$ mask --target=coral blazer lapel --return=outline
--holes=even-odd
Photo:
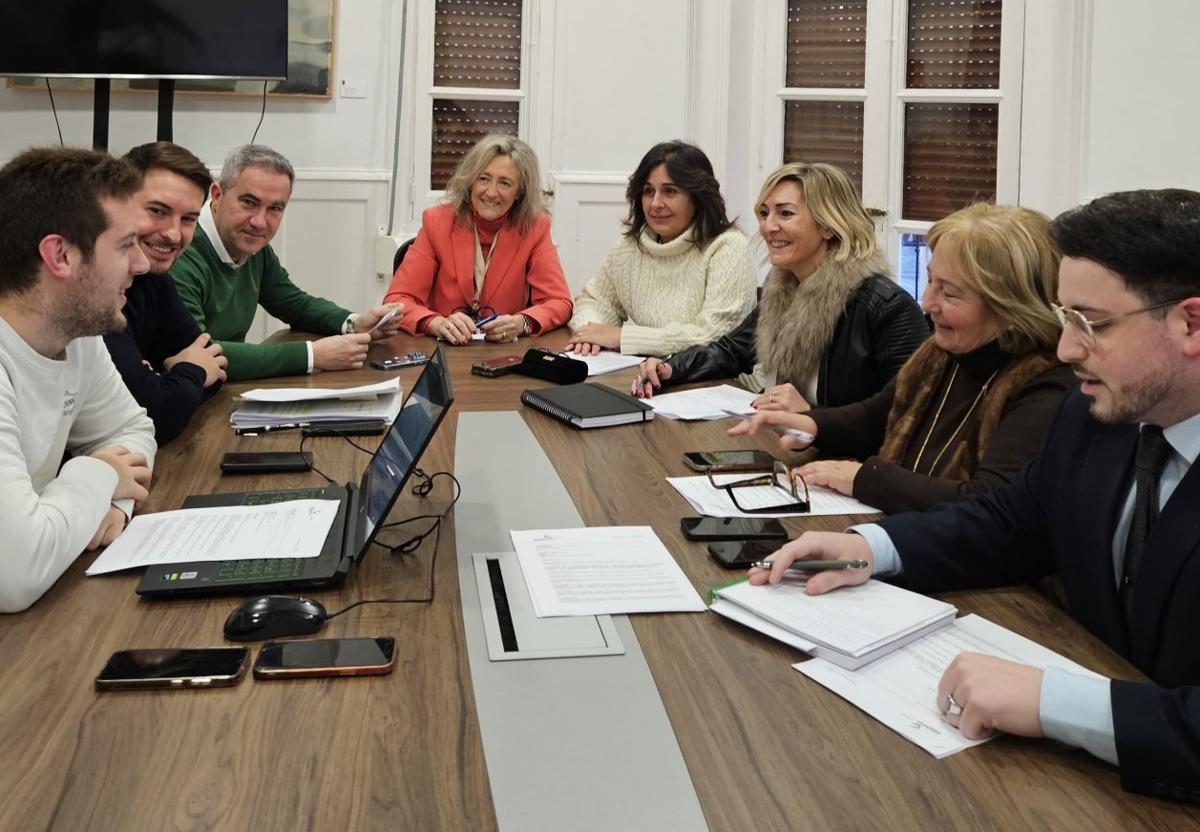
[[[462,296],[462,300],[460,305],[469,307],[475,295],[474,276],[474,245],[475,237],[472,229],[455,221],[450,234],[453,254],[454,277]]]

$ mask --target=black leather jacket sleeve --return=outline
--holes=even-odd
[[[755,339],[758,311],[756,306],[738,326],[722,337],[708,344],[695,346],[674,354],[666,360],[673,370],[670,378],[665,382],[665,386],[693,382],[715,378],[727,378],[752,371],[756,360]]]

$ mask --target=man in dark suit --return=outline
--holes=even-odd
[[[988,656],[963,652],[950,664],[938,687],[939,708],[970,738],[997,731],[1063,740],[1120,766],[1123,786],[1132,791],[1200,803],[1200,473],[1191,469],[1200,449],[1200,193],[1181,190],[1114,193],[1059,216],[1051,227],[1063,253],[1056,311],[1064,325],[1058,357],[1072,366],[1081,384],[1066,395],[1039,454],[1009,486],[920,514],[903,514],[841,534],[807,533],[772,556],[772,570],[752,570],[751,583],[777,582],[793,559],[823,557],[868,559],[872,569],[823,572],[810,578],[806,591],[816,595],[878,574],[924,592],[1031,582],[1057,572],[1072,615],[1152,679],[1153,684],[1089,678],[1059,670],[1047,671]]]

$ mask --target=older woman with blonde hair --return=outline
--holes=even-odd
[[[558,255],[550,236],[550,218],[545,207],[536,155],[526,143],[512,136],[491,133],[478,141],[465,155],[446,186],[446,202],[424,211],[421,229],[394,276],[384,300],[405,302],[400,328],[410,334],[427,334],[458,345],[469,343],[478,330],[491,341],[514,341],[524,335],[543,333],[563,325],[570,317],[573,306]]]
[[[737,376],[744,386],[760,394],[754,404],[760,410],[798,410],[810,401],[823,405],[840,405],[858,401],[879,391],[930,332],[915,301],[888,276],[889,268],[877,249],[873,226],[852,183],[841,169],[827,164],[791,163],[780,167],[766,179],[756,204],[759,231],[773,269],[765,281],[760,303],[733,331],[715,341],[678,352],[662,361],[653,357],[643,362],[630,392],[646,398],[665,386],[707,379]]]
[[[1059,255],[1050,237],[1047,217],[1029,209],[978,203],[936,222],[926,238],[932,253],[922,305],[934,322],[934,332],[881,392],[851,405],[794,412],[761,413],[729,433],[752,433],[765,424],[810,433],[823,455],[852,459],[819,460],[798,468],[807,483],[828,486],[890,513],[922,509],[1006,483],[1033,457],[1063,393],[1072,382],[1072,373],[1056,359],[1055,350],[1060,328],[1050,304],[1056,298]],[[810,443],[786,437],[780,443],[791,450],[805,447]]]

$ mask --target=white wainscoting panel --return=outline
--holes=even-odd
[[[374,241],[386,216],[389,172],[373,170],[298,170],[294,191],[272,246],[295,284],[307,292],[331,300],[352,311],[360,311],[377,303],[385,294],[388,280],[381,282],[376,279],[373,260]],[[287,325],[266,314],[260,307],[246,340],[258,341]]]
[[[584,174],[562,173],[552,175],[555,196],[553,204],[553,236],[558,248],[568,285],[573,296],[597,273],[604,258],[624,228],[621,222],[628,212],[625,198],[626,174]]]

